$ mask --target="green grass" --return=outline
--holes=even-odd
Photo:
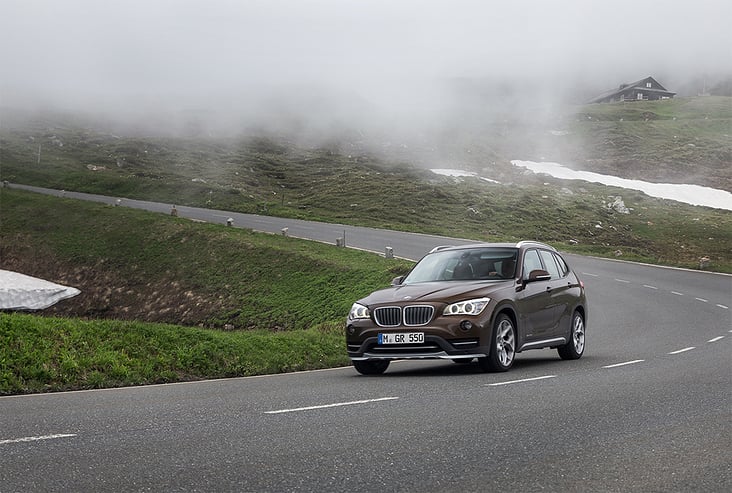
[[[264,330],[237,332],[226,332],[170,325],[123,321],[87,321],[75,319],[44,317],[26,314],[0,314],[0,395],[39,392],[101,388],[240,376],[245,376],[344,366],[349,364],[345,352],[341,323],[325,323],[309,329],[274,333]]]

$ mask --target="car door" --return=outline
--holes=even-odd
[[[516,295],[516,303],[518,308],[519,328],[523,342],[530,342],[545,339],[547,334],[555,323],[554,306],[551,298],[550,281],[538,281],[526,282],[531,272],[537,270],[545,270],[537,249],[529,249],[524,254],[521,271],[523,289]]]
[[[538,250],[545,269],[551,276],[551,280],[547,283],[546,288],[548,296],[548,303],[547,308],[551,313],[551,320],[545,334],[549,337],[564,336],[565,334],[561,323],[563,315],[567,312],[571,297],[569,291],[570,285],[565,278],[566,272],[560,269],[555,259],[555,254],[547,250]]]

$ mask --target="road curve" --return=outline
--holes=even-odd
[[[731,491],[732,479],[732,276],[573,256],[568,259],[586,283],[590,309],[585,357],[576,361],[561,361],[553,350],[520,353],[510,373],[482,374],[476,367],[429,361],[395,363],[381,377],[363,377],[351,368],[147,387],[0,398],[0,491],[181,491],[539,491]],[[437,244],[465,242],[437,237],[179,207],[179,215],[224,224],[230,216],[236,226],[301,237],[334,243],[345,232],[347,245],[379,252],[390,246],[396,255],[415,259]],[[122,199],[120,205],[169,212],[170,205]],[[84,195],[77,197],[116,203],[116,199]]]

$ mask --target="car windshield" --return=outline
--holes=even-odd
[[[498,280],[514,278],[516,268],[517,248],[482,247],[465,249],[436,251],[424,257],[403,280],[402,284],[411,284],[425,282],[459,280]]]

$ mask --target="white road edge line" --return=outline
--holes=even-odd
[[[312,410],[336,407],[369,403],[399,399],[399,397],[384,397],[382,398],[370,399],[355,401],[336,403],[331,404],[310,406],[297,408],[276,410],[272,411],[266,411],[265,414],[277,414],[293,412]]]
[[[516,383],[520,383],[540,380],[554,378],[557,376],[555,375],[548,375],[544,376],[522,379],[509,381],[486,384],[489,386],[499,386],[512,384]]]
[[[606,369],[619,367],[638,363],[643,362],[646,360],[638,359],[640,360],[633,360],[631,361],[604,366],[601,368],[606,368]]]
[[[74,434],[52,434],[54,435],[34,436],[26,437],[14,439],[10,439],[0,440],[0,445],[15,443],[29,442],[47,440],[74,437],[78,435]]]
[[[669,355],[673,355],[678,354],[696,349],[695,347],[688,347],[686,348],[674,351],[668,353]]]
[[[711,343],[717,342],[725,337],[726,336],[718,336],[706,342]]]

